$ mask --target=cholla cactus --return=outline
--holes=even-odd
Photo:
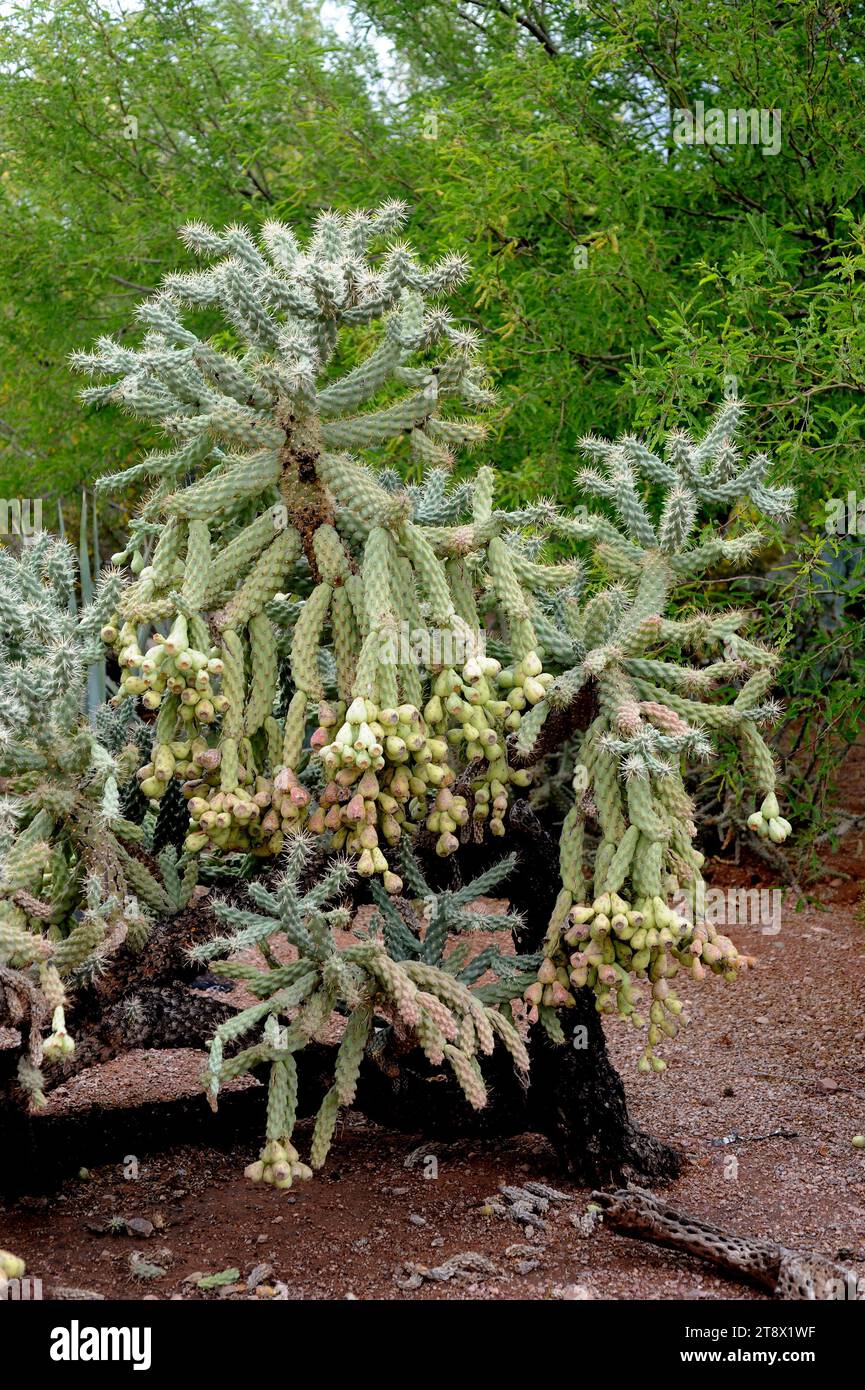
[[[484,423],[471,415],[492,405],[473,341],[431,300],[462,277],[460,257],[424,270],[401,242],[373,249],[403,218],[399,204],[371,213],[323,214],[305,247],[281,223],[264,224],[260,246],[244,229],[187,228],[184,240],[212,263],[201,272],[171,276],[140,312],[148,331],[139,349],[105,340],[77,366],[121,379],[84,393],[94,403],[115,402],[163,425],[175,445],[113,480],[154,479],[125,554],[136,577],[103,630],[123,668],[121,692],[158,711],[153,756],[139,772],[143,793],[157,800],[175,776],[183,781],[191,818],[187,850],[276,855],[304,825],[396,896],[404,890],[398,849],[408,834],[432,835],[438,855],[448,856],[470,837],[506,836],[509,808],[547,752],[560,750],[579,722],[569,716],[590,692],[600,708],[576,751],[578,797],[565,818],[561,839],[561,889],[538,978],[527,989],[532,1015],[561,1037],[556,1011],[573,1003],[572,987],[592,987],[600,1011],[617,1010],[649,1030],[642,1069],[664,1068],[653,1049],[682,1013],[669,981],[683,965],[699,977],[708,968],[732,977],[741,962],[732,944],[702,920],[702,863],[680,764],[709,755],[715,734],[735,736],[763,798],[751,826],[779,843],[790,830],[776,803],[774,767],[758,726],[771,715],[773,656],[740,635],[743,613],[666,616],[675,588],[721,563],[748,558],[760,537],[695,536],[699,510],[746,500],[770,516],[785,513],[790,493],[767,485],[765,455],[740,462],[734,441],[743,407],[728,399],[699,444],[676,431],[661,458],[634,438],[583,443],[594,465],[579,476],[608,510],[579,520],[543,501],[514,513],[495,508],[493,469],[449,489],[450,450],[481,438]],[[548,536],[590,550],[610,582],[586,599],[584,559],[547,564],[541,550]],[[222,310],[234,350],[199,337],[181,319],[183,305]],[[422,484],[406,486],[386,462],[401,439],[428,470]],[[380,324],[368,355],[342,376],[336,365],[347,335],[366,337]],[[652,986],[648,1023],[638,1006],[641,980]],[[588,817],[599,822],[600,844],[589,850]],[[684,894],[692,921],[667,905]],[[146,623],[156,629],[146,651],[137,642]],[[309,737],[308,718],[317,704],[319,725]],[[287,667],[289,690],[280,689],[280,659]],[[713,693],[740,684],[732,702]]]
[[[650,982],[648,1042],[640,1063],[642,1070],[665,1068],[653,1049],[664,1034],[674,1035],[683,1008],[669,982],[681,967],[702,979],[707,967],[731,980],[744,962],[729,939],[704,920],[703,857],[694,846],[694,810],[681,776],[682,762],[711,756],[713,735],[733,736],[763,800],[748,825],[780,844],[792,828],[778,811],[773,760],[758,728],[778,711],[766,698],[777,662],[773,654],[740,636],[745,614],[731,611],[670,619],[664,614],[675,587],[722,563],[747,560],[761,540],[757,531],[735,539],[693,539],[700,508],[747,499],[769,516],[784,516],[792,503],[791,491],[765,485],[766,456],[740,463],[733,440],[743,413],[739,400],[727,399],[700,444],[677,431],[668,436],[664,460],[631,436],[614,443],[591,438],[583,441],[583,451],[600,465],[578,475],[583,488],[607,500],[619,524],[597,514],[581,521],[551,517],[551,528],[574,539],[591,539],[599,565],[614,580],[580,609],[568,604],[558,614],[578,662],[561,679],[573,690],[591,679],[596,687],[599,712],[578,745],[575,770],[576,799],[563,824],[560,860],[562,887],[547,939],[547,958],[526,997],[535,1010],[573,1003],[570,987],[592,986],[601,1012],[617,1012],[645,1028],[636,978]],[[601,839],[593,858],[591,890],[583,872],[587,862],[586,819],[597,821]],[[641,474],[661,495],[651,508],[639,486]],[[682,651],[711,655],[706,665],[683,662]],[[714,697],[717,688],[741,685],[732,702]]]
[[[148,474],[157,482],[132,529],[131,566],[137,576],[103,633],[116,651],[123,673],[119,697],[136,696],[158,713],[153,758],[139,771],[144,794],[158,799],[173,775],[185,780],[192,822],[186,848],[276,853],[299,826],[333,830],[335,846],[356,854],[360,875],[382,874],[390,892],[401,891],[382,848],[397,843],[405,825],[426,821],[443,856],[457,848],[456,831],[470,819],[466,797],[453,793],[452,750],[476,765],[474,821],[501,835],[512,788],[527,785],[529,774],[508,764],[504,740],[553,678],[542,670],[522,584],[541,569],[511,554],[501,534],[508,518],[492,512],[493,471],[447,496],[444,472],[455,448],[483,437],[483,424],[456,411],[490,406],[473,338],[427,301],[462,278],[463,260],[452,256],[424,270],[401,242],[368,259],[369,242],[399,226],[404,209],[390,203],[372,214],[324,214],[305,249],[281,223],[264,225],[261,248],[239,227],[219,233],[195,224],[183,233],[187,244],[216,262],[202,273],[169,276],[159,294],[139,311],[149,331],[138,350],[106,340],[75,365],[123,379],[83,393],[90,402],[114,401],[162,424],[178,445],[113,480]],[[424,488],[393,489],[345,451],[378,448],[401,437],[432,472]],[[331,648],[336,701],[324,704],[312,744],[331,780],[315,808],[302,777],[308,708],[324,695],[319,648]],[[501,677],[501,663],[483,655],[483,628],[473,598],[483,568],[518,668]],[[239,347],[233,354],[197,337],[179,318],[183,304],[220,307]],[[341,329],[362,327],[383,319],[380,341],[355,369],[337,378],[331,368]],[[291,610],[290,673],[294,692],[282,722],[274,717],[279,647],[275,626]],[[281,591],[310,573],[315,583],[297,611]],[[139,625],[162,622],[147,652],[138,647]],[[541,575],[542,584],[565,582],[572,570]],[[448,349],[439,361],[430,355],[438,340]]]
[[[219,1027],[210,1048],[207,1084],[214,1107],[221,1084],[265,1063],[270,1067],[266,1145],[246,1176],[284,1189],[323,1165],[330,1147],[339,1108],[354,1101],[363,1054],[382,1043],[381,1028],[389,1025],[401,1041],[419,1046],[435,1067],[447,1062],[470,1105],[482,1109],[488,1099],[477,1056],[492,1053],[496,1037],[511,1054],[520,1072],[528,1070],[528,1054],[507,1005],[523,989],[538,958],[501,957],[488,947],[472,954],[470,939],[444,954],[450,933],[514,928],[514,916],[471,913],[470,903],[502,881],[514,865],[511,857],[457,892],[433,895],[410,854],[404,857],[407,877],[426,905],[427,929],[421,933],[406,902],[401,913],[381,888],[374,889],[384,918],[365,940],[339,946],[334,932],[350,927],[351,913],[334,903],[351,883],[352,867],[346,860],[334,859],[313,886],[304,892],[300,883],[308,867],[312,839],[302,831],[293,838],[284,870],[272,890],[256,882],[248,890],[257,913],[227,903],[215,904],[215,913],[232,930],[193,949],[198,962],[257,948],[264,958],[262,967],[237,960],[215,960],[212,972],[240,982],[260,1000]],[[336,1058],[334,1080],[319,1109],[312,1140],[309,1166],[301,1161],[292,1140],[297,1112],[298,1077],[297,1057],[305,1045],[328,1027],[334,1009],[348,1016]],[[470,987],[490,968],[498,967],[499,980],[477,991]],[[224,1049],[257,1029],[258,1039],[226,1058]],[[284,964],[279,942],[295,947],[296,959]],[[279,1023],[279,1014],[292,1013],[289,1025]]]
[[[19,558],[0,549],[0,772],[8,787],[0,818],[0,967],[5,970],[6,1001],[20,1022],[30,1016],[31,1035],[18,1078],[35,1101],[41,1095],[40,1063],[67,1057],[74,1047],[65,1027],[66,982],[82,970],[94,970],[123,940],[142,945],[150,928],[147,912],[171,912],[174,907],[163,886],[121,841],[140,838],[141,832],[120,814],[123,785],[133,778],[140,754],[134,741],[125,741],[118,718],[98,718],[103,738],[83,717],[87,665],[102,655],[100,628],[120,600],[120,575],[106,571],[94,603],[76,617],[70,601],[74,594],[75,562],[69,545],[44,533],[25,545]],[[50,1037],[43,1042],[37,1024],[50,1015],[53,1020]]]

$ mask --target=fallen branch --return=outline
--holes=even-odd
[[[854,1271],[821,1255],[797,1252],[765,1239],[730,1234],[711,1224],[679,1213],[661,1202],[652,1194],[640,1188],[627,1188],[608,1193],[594,1191],[591,1200],[602,1208],[605,1224],[620,1234],[645,1240],[705,1259],[734,1275],[755,1283],[781,1299],[806,1301],[851,1299],[865,1301],[865,1293]]]

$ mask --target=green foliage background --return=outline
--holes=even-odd
[[[580,435],[702,422],[730,373],[751,405],[750,443],[770,449],[782,478],[799,489],[798,533],[777,542],[777,570],[744,586],[734,578],[693,596],[699,604],[739,597],[760,607],[765,635],[786,647],[790,717],[781,741],[791,748],[806,717],[818,763],[799,784],[800,817],[821,803],[841,752],[861,722],[865,676],[861,552],[855,537],[826,542],[826,501],[862,486],[865,269],[865,5],[808,0],[672,0],[662,7],[650,0],[462,0],[370,0],[328,8],[338,28],[326,28],[317,8],[288,0],[148,0],[132,5],[82,0],[30,0],[0,16],[0,179],[4,231],[0,275],[0,453],[4,496],[37,494],[68,507],[100,473],[130,463],[150,441],[139,423],[80,410],[65,356],[100,333],[137,334],[133,305],[184,257],[175,230],[190,217],[251,225],[273,215],[307,226],[318,209],[403,196],[414,208],[408,236],[423,254],[464,248],[474,269],[454,308],[484,333],[504,409],[484,452],[502,470],[504,497],[513,502],[542,491],[575,502],[573,475]],[[677,145],[672,113],[699,100],[708,107],[780,109],[781,147],[774,157],[753,146]],[[101,504],[104,535],[121,535],[125,512]],[[715,773],[721,801],[735,790],[735,767]]]

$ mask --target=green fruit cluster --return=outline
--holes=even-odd
[[[281,1190],[290,1189],[294,1181],[311,1179],[313,1175],[312,1167],[301,1161],[298,1151],[287,1137],[283,1136],[282,1140],[269,1140],[263,1149],[259,1159],[245,1168],[244,1175],[253,1182],[262,1182]]]
[[[242,762],[235,742],[225,739],[219,748],[206,747],[192,753],[197,775],[184,782],[184,795],[187,799],[192,826],[184,844],[188,853],[198,853],[204,850],[248,852],[259,858],[277,855],[283,847],[287,835],[295,834],[305,823],[310,795],[290,769],[282,768],[272,777],[256,772],[254,751],[249,740],[241,740]]]
[[[381,873],[387,892],[402,892],[402,879],[391,871],[380,844],[397,845],[406,822],[420,823],[426,816],[430,795],[438,799],[439,815],[448,812],[455,826],[469,820],[465,801],[447,794],[455,775],[448,762],[446,741],[430,736],[427,724],[417,707],[410,704],[381,709],[373,700],[355,697],[341,722],[339,713],[326,705],[320,707],[321,725],[311,741],[331,779],[321,795],[309,828],[319,831],[331,830],[333,847],[357,855],[357,871],[363,878]]]
[[[571,906],[563,927],[548,930],[544,957],[535,980],[524,992],[531,1022],[538,1021],[540,1009],[574,1006],[573,989],[591,988],[598,1013],[617,1014],[647,1034],[646,1046],[638,1064],[640,1071],[665,1071],[666,1063],[654,1050],[664,1036],[674,1038],[683,1019],[683,1005],[670,983],[682,969],[698,980],[705,978],[707,969],[733,982],[739,970],[753,963],[750,957],[740,955],[732,941],[708,922],[695,925],[668,906],[661,896],[638,899],[632,904],[615,892],[604,892],[591,903]],[[639,987],[642,982],[649,984],[649,999],[644,998]]]
[[[247,703],[244,723],[243,648],[236,633],[228,629],[222,633],[222,645],[201,650],[190,642],[190,627],[199,639],[207,639],[207,630],[201,618],[177,615],[167,637],[156,631],[146,654],[139,651],[136,627],[128,620],[118,628],[119,619],[103,627],[102,638],[115,647],[121,668],[121,686],[115,701],[140,696],[145,709],[158,711],[151,757],[137,772],[142,794],[158,802],[173,776],[181,780],[192,823],[184,845],[189,854],[203,851],[248,852],[260,857],[279,854],[286,834],[297,832],[304,820],[309,797],[291,768],[280,768],[284,734],[271,712],[272,692],[264,696],[258,718],[250,718],[250,708],[255,706],[255,686]],[[250,650],[253,680],[260,660],[266,668],[263,686],[268,692],[275,678],[266,659],[269,625],[263,617],[250,623]],[[266,649],[261,658],[257,641]],[[213,744],[205,734],[218,736]]]
[[[356,696],[347,709],[322,702],[312,744],[330,778],[310,819],[308,827],[316,833],[332,832],[332,846],[358,856],[357,870],[364,877],[380,874],[389,893],[402,892],[402,879],[391,871],[380,844],[396,847],[406,826],[410,829],[423,823],[436,837],[437,855],[445,858],[459,849],[458,833],[473,817],[478,826],[488,819],[492,834],[503,836],[511,786],[528,787],[532,774],[508,765],[506,744],[507,734],[519,728],[522,710],[541,701],[553,677],[543,672],[540,658],[533,651],[512,669],[504,672],[499,661],[482,656],[469,658],[460,671],[448,667],[432,678],[431,694],[422,711],[410,703],[383,709],[372,699]],[[470,812],[469,797],[452,791],[457,775],[454,764],[481,764],[470,780],[473,808]]]
[[[754,830],[762,838],[769,838],[774,844],[780,844],[784,842],[793,829],[787,818],[781,817],[777,798],[772,791],[764,799],[759,809],[749,816],[747,823],[750,829]]]
[[[190,645],[185,615],[178,613],[167,637],[156,631],[147,652],[140,652],[136,627],[128,620],[118,627],[114,621],[102,627],[102,639],[115,649],[121,672],[120,684],[115,704],[128,697],[140,697],[142,705],[151,712],[165,708],[171,717],[160,722],[207,728],[228,711],[229,702],[225,695],[216,692],[211,682],[224,672],[220,649],[212,645],[205,652]],[[167,778],[154,772],[141,789],[149,798],[156,799],[162,795]]]
[[[425,718],[444,734],[448,744],[466,765],[479,760],[483,765],[470,782],[474,802],[472,816],[476,823],[488,822],[491,833],[497,837],[505,834],[504,818],[508,808],[511,787],[526,788],[531,782],[531,773],[524,769],[513,769],[508,765],[506,741],[508,734],[519,730],[523,711],[540,703],[554,677],[543,672],[542,663],[536,652],[529,652],[516,666],[503,670],[499,661],[485,656],[470,658],[459,673],[452,669],[445,670],[433,680],[433,693],[424,710]],[[450,838],[439,842],[437,849],[440,854],[454,851],[458,845],[449,829]],[[428,828],[437,829],[435,822]]]

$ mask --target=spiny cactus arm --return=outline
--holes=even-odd
[[[366,1004],[355,1009],[350,1016],[337,1055],[334,1074],[334,1085],[341,1106],[351,1105],[355,1099],[361,1064],[373,1022],[373,1010]]]
[[[277,929],[272,918],[246,911],[226,903],[217,902],[213,904],[214,915],[232,929],[231,935],[216,936],[195,946],[190,953],[190,958],[197,963],[205,962],[232,951],[240,951],[267,941]]]
[[[120,602],[124,583],[122,574],[111,566],[101,572],[93,602],[83,609],[76,624],[76,631],[81,645],[83,661],[96,660],[104,653],[100,630],[109,622],[111,615]]]
[[[318,526],[313,537],[313,549],[316,562],[321,579],[335,586],[346,581],[356,569],[356,565],[350,552],[334,527],[326,522]]]
[[[371,884],[372,895],[380,911],[384,945],[389,955],[396,961],[418,957],[422,949],[422,945],[417,935],[410,929],[403,915],[397,908],[392,897],[373,880]]]
[[[392,709],[398,702],[396,675],[392,649],[397,629],[397,620],[394,608],[395,595],[392,579],[396,577],[397,554],[393,538],[384,527],[372,527],[365,542],[362,572],[364,599],[364,640],[358,656],[353,691]]]
[[[757,531],[751,531],[741,536],[729,539],[720,538],[709,541],[698,547],[670,557],[670,564],[678,580],[693,578],[720,564],[733,564],[748,561],[763,542],[762,534]]]
[[[37,960],[47,958],[51,953],[51,946],[42,937],[27,929],[27,912],[9,896],[0,901],[0,955],[3,961],[16,968],[22,968]]]
[[[490,913],[481,911],[473,912],[463,911],[456,918],[455,925],[457,930],[470,933],[481,931],[505,931],[512,932],[520,927],[521,921],[519,915],[508,912],[502,913]],[[464,971],[459,971],[459,978],[464,980]]]
[[[516,965],[504,973],[499,974],[496,980],[484,985],[477,986],[473,991],[474,997],[487,1008],[504,1005],[524,996],[526,990],[536,981],[538,969],[541,963],[541,955],[534,955],[519,958],[522,966]],[[518,958],[503,958],[511,962]]]
[[[429,421],[431,406],[431,401],[426,393],[422,392],[406,398],[396,404],[378,411],[326,422],[322,425],[322,442],[327,449],[337,451],[380,445]]]
[[[548,686],[544,700],[535,706],[535,711],[546,705],[539,727],[528,720],[528,733],[522,738],[522,724],[517,734],[512,734],[508,742],[508,755],[510,764],[516,768],[527,768],[535,765],[555,750],[565,745],[576,732],[592,721],[595,705],[594,685],[587,669],[581,666],[566,671]]]
[[[323,451],[316,463],[318,475],[355,523],[367,528],[373,525],[394,526],[407,515],[409,504],[407,495],[390,493],[378,483],[372,470],[361,465],[347,455]]]
[[[510,549],[510,556],[513,569],[519,582],[530,592],[536,595],[549,593],[566,587],[575,593],[584,576],[584,567],[580,559],[571,559],[555,564],[542,564],[536,562],[520,551],[514,543],[516,538],[507,534],[504,538]]]
[[[447,1044],[443,1047],[444,1055],[469,1103],[474,1109],[482,1109],[486,1106],[488,1097],[480,1070],[474,1058],[466,1054],[461,1048]]]
[[[522,659],[537,648],[537,638],[530,619],[531,606],[516,575],[507,546],[501,537],[496,536],[491,539],[487,548],[487,562],[490,580],[496,596],[500,613],[507,626],[510,647],[516,657]]]
[[[656,631],[658,641],[680,644],[690,649],[706,643],[719,644],[734,636],[747,619],[747,613],[739,610],[727,610],[723,613],[699,612],[675,619],[661,615]]]
[[[348,859],[337,857],[328,860],[318,879],[306,892],[300,900],[299,907],[302,914],[319,911],[336,897],[342,897],[353,882],[355,877],[353,864]]]
[[[622,669],[630,675],[657,684],[662,683],[690,695],[707,694],[719,683],[741,677],[746,669],[743,662],[738,660],[721,660],[702,667],[686,665],[679,666],[671,662],[651,658],[623,657]]]
[[[280,461],[277,446],[278,440],[275,431],[267,447],[261,448],[250,454],[228,455],[200,480],[163,498],[160,507],[169,515],[176,515],[182,518],[207,520],[226,512],[230,515],[239,507],[253,499],[264,498],[267,505],[272,499],[271,494],[280,477]]]
[[[550,664],[567,671],[585,656],[585,647],[579,638],[574,638],[566,629],[559,612],[554,615],[542,608],[539,603],[531,603],[528,615],[538,640],[538,653]]]
[[[489,895],[493,889],[503,885],[516,866],[517,858],[515,854],[508,854],[459,889],[453,890],[449,895],[449,901],[453,909],[462,909],[478,898]]]
[[[15,744],[0,736],[0,774],[7,776],[17,773],[39,772],[49,768],[49,757],[37,748],[30,747],[23,743]]]
[[[379,346],[343,377],[318,392],[317,399],[318,412],[323,420],[356,409],[374,396],[388,382],[403,359],[405,352],[399,341],[397,333],[388,325],[385,338]]]
[[[451,951],[443,967],[447,973],[455,974],[459,981],[467,987],[471,986],[501,958],[499,948],[493,944],[472,955],[470,942],[462,941]],[[492,918],[503,923],[503,930],[512,929],[517,923],[517,918],[507,914],[503,917]],[[487,914],[477,914],[478,918],[486,922]]]
[[[638,493],[635,473],[623,459],[618,459],[611,471],[611,480],[613,504],[621,519],[625,534],[636,544],[647,550],[656,548],[658,544],[657,534],[646,507]]]
[[[400,854],[401,870],[409,896],[420,899],[430,898],[433,894],[432,890],[424,877],[417,859],[406,839],[400,841]]]
[[[766,796],[775,791],[776,779],[774,760],[758,729],[752,712],[748,711],[752,717],[742,717],[735,731],[745,762],[759,789]]]
[[[205,587],[198,608],[205,609],[228,596],[238,580],[260,556],[273,540],[276,533],[286,525],[284,513],[278,506],[263,512],[241,530],[212,558]],[[298,536],[297,555],[301,551]]]
[[[685,549],[696,521],[698,507],[696,495],[690,490],[675,483],[668,490],[663,505],[658,525],[658,543],[661,550],[675,556]]]
[[[673,488],[678,480],[674,469],[646,446],[645,442],[633,435],[624,435],[619,442],[625,456],[636,470],[652,481],[666,488]],[[601,455],[609,446],[609,442],[598,440],[590,436],[580,441],[580,446],[585,454],[590,457]]]
[[[564,516],[554,511],[549,517],[545,517],[552,532],[572,541],[582,543],[595,542],[597,547],[603,547],[617,563],[621,564],[627,574],[639,574],[644,556],[644,550],[628,537],[622,534],[612,522],[598,514],[590,514],[585,519]]]
[[[430,618],[434,625],[444,627],[453,627],[455,610],[444,567],[425,538],[421,530],[407,521],[401,529],[400,537],[416,574],[419,586],[426,595],[430,605]]]
[[[638,676],[634,681],[635,689],[642,699],[666,706],[684,719],[704,726],[711,731],[735,731],[745,719],[745,712],[730,706],[685,698]]]
[[[302,691],[310,699],[323,699],[324,691],[317,665],[317,655],[325,622],[327,617],[334,591],[330,583],[322,582],[315,587],[303,606],[294,628],[291,650],[291,668],[293,681],[298,691]]]

